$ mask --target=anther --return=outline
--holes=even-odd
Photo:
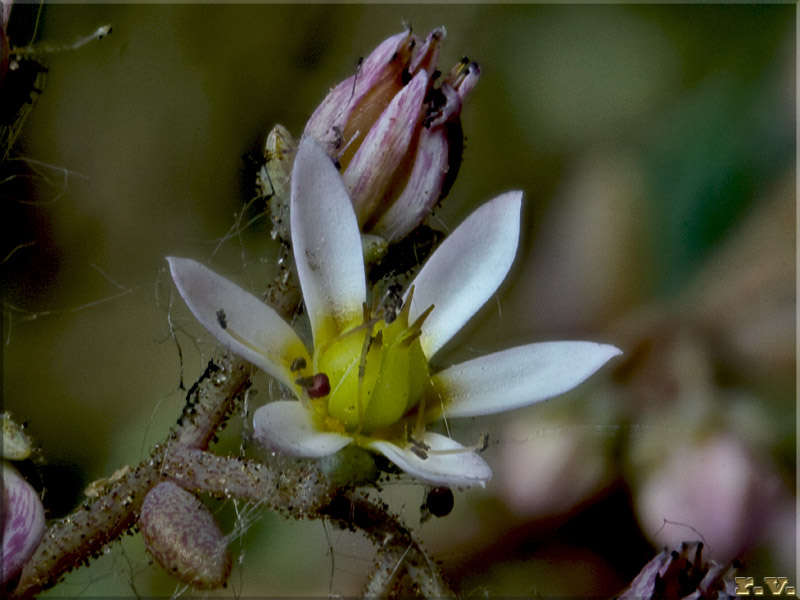
[[[407,438],[410,445],[409,450],[421,459],[425,461],[428,457],[428,453],[431,449],[430,445],[429,445],[422,441],[418,440],[414,438],[409,434]]]
[[[427,460],[428,456],[427,452],[424,450],[416,446],[412,445],[410,448],[410,451],[421,459],[423,460]]]
[[[412,325],[411,325],[410,329],[421,330],[422,325],[427,318],[433,310],[435,305],[431,304],[422,314],[421,313]]]

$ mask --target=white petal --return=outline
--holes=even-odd
[[[309,355],[302,341],[290,326],[273,309],[257,298],[231,282],[191,259],[168,257],[171,273],[179,292],[197,319],[227,348],[237,355],[251,362],[293,389],[297,387],[289,367],[294,359],[302,358],[310,364]]]
[[[310,458],[318,458],[335,453],[352,442],[354,438],[333,432],[323,432],[316,428],[308,410],[299,401],[277,401],[265,405],[255,411],[254,418],[254,435],[261,445],[268,449],[289,455]]]
[[[444,417],[464,417],[490,414],[523,407],[561,394],[577,386],[613,357],[622,353],[614,346],[590,342],[559,341],[532,344],[505,350],[449,367],[431,378],[444,399]]]
[[[430,358],[469,320],[497,289],[505,277],[514,259],[519,237],[522,192],[516,191],[504,194],[486,203],[470,215],[453,233],[448,236],[423,267],[414,281],[414,294],[410,314],[411,323],[431,305],[436,306],[424,323],[420,340],[426,356]]]
[[[491,468],[478,454],[445,436],[431,432],[426,432],[420,441],[430,448],[424,452],[428,456],[424,458],[408,449],[400,447],[387,441],[377,440],[370,442],[369,448],[384,455],[404,471],[421,481],[434,485],[445,485],[458,487],[485,486],[492,476]]]
[[[355,214],[339,174],[331,160],[312,138],[304,138],[300,143],[291,178],[291,202],[290,215],[293,247],[305,303],[311,322],[315,345],[319,345],[345,329],[361,322],[363,314],[362,305],[366,298],[365,276],[360,234]]]

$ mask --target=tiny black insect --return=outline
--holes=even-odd
[[[452,490],[447,487],[437,487],[430,490],[426,496],[425,507],[430,513],[437,517],[443,517],[449,514],[452,510],[454,506],[454,496]]]
[[[217,320],[219,324],[222,329],[227,329],[228,326],[227,319],[225,312],[220,308],[216,313]]]

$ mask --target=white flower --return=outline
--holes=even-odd
[[[384,455],[402,469],[427,484],[461,486],[484,485],[491,477],[491,468],[476,452],[443,435],[426,430],[426,424],[441,418],[477,416],[519,408],[560,394],[578,385],[620,351],[612,346],[588,342],[552,342],[524,345],[458,364],[432,374],[427,363],[496,291],[512,264],[518,244],[522,192],[508,192],[481,206],[440,245],[405,292],[403,308],[396,315],[384,315],[368,308],[360,233],[354,211],[338,171],[317,143],[308,138],[301,142],[292,173],[290,214],[293,252],[314,341],[311,353],[289,325],[260,300],[192,260],[168,257],[173,279],[192,312],[223,345],[279,380],[300,400],[274,401],[258,409],[254,416],[255,437],[267,448],[295,456],[324,457],[352,443]]]

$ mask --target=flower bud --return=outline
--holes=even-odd
[[[741,440],[727,433],[718,433],[705,439],[686,442],[667,451],[659,463],[642,468],[643,480],[634,483],[633,492],[637,515],[643,530],[648,536],[674,547],[691,535],[702,536],[718,561],[727,562],[735,559],[757,544],[780,517],[785,500],[785,493],[779,475],[767,467]]]
[[[463,59],[437,87],[438,72],[435,68],[440,43],[445,34],[444,28],[437,28],[423,41],[408,31],[388,38],[362,63],[356,74],[336,86],[314,113],[306,126],[305,134],[315,138],[339,167],[363,232],[379,235],[391,243],[401,239],[422,222],[451,187],[460,165],[463,141],[460,117],[462,102],[476,84],[479,73],[478,66]]]
[[[604,440],[598,436],[587,436],[581,429],[567,425],[553,434],[542,433],[540,423],[521,419],[509,421],[503,435],[503,439],[524,440],[520,443],[502,445],[500,449],[498,486],[504,501],[514,515],[539,519],[566,513],[599,492],[611,477],[610,452]]]
[[[179,580],[200,589],[214,589],[224,584],[230,575],[231,559],[226,539],[219,527],[212,512],[194,495],[171,482],[161,482],[150,491],[143,502],[139,522],[146,548],[156,559],[162,567]]]
[[[36,491],[9,463],[3,462],[3,468],[2,543],[2,563],[0,570],[4,584],[19,573],[38,545],[44,533],[45,527],[44,508]]]
[[[373,454],[355,445],[349,445],[335,453],[320,459],[320,468],[332,483],[338,486],[359,486],[374,483],[377,479],[380,473]]]
[[[3,458],[10,460],[24,460],[28,458],[32,451],[32,445],[30,440],[20,425],[13,421],[8,413],[3,413],[0,417],[2,421],[2,446]]]
[[[271,233],[273,239],[277,238],[284,242],[289,243],[291,239],[289,211],[290,197],[290,179],[298,143],[284,126],[278,124],[269,132],[264,148],[264,163],[257,173],[256,186],[259,197],[265,199],[273,226]],[[387,252],[387,240],[378,235],[362,234],[362,245],[365,262],[374,265]]]
[[[265,164],[261,166],[257,175],[257,189],[260,196],[266,200],[269,211],[273,223],[272,238],[277,237],[284,241],[290,240],[289,219],[290,176],[295,154],[297,149],[297,143],[287,129],[281,125],[276,125],[268,135],[264,149]]]

